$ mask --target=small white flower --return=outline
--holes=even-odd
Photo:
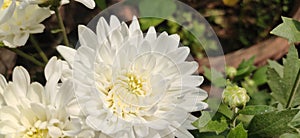
[[[0,41],[1,41],[7,46],[11,48],[15,48],[16,47],[25,45],[28,39],[30,34],[42,33],[45,27],[40,23],[51,15],[50,10],[45,8],[41,8],[36,5],[30,5],[23,9],[19,8],[15,10],[14,14],[9,20],[4,23],[0,25]]]
[[[197,69],[199,65],[195,62],[189,62],[185,61],[189,53],[189,47],[179,47],[179,35],[169,35],[165,32],[157,36],[155,29],[151,26],[144,38],[137,19],[135,17],[129,27],[123,22],[121,23],[115,16],[111,16],[109,25],[104,18],[100,18],[96,28],[96,34],[88,28],[84,26],[79,26],[79,39],[81,46],[76,50],[62,46],[58,46],[58,50],[69,63],[73,69],[73,76],[75,80],[75,91],[78,101],[81,105],[82,109],[87,117],[86,122],[89,126],[111,137],[126,137],[130,138],[139,137],[162,137],[166,136],[175,137],[193,137],[186,129],[193,129],[192,123],[196,118],[189,113],[190,112],[201,110],[207,107],[207,104],[202,102],[207,96],[206,92],[197,87],[202,83],[204,77],[192,75]]]
[[[13,14],[16,7],[16,3],[15,0],[0,0],[0,8],[1,6],[0,13],[0,24],[1,24],[7,21]]]
[[[7,84],[1,79],[0,84],[1,85],[0,92],[3,90],[3,100],[4,104],[0,109],[0,134],[10,138],[22,138],[41,137],[45,138],[54,137],[73,137],[81,132],[81,119],[75,116],[70,115],[68,107],[74,98],[73,94],[68,90],[73,88],[72,83],[69,79],[61,84],[58,84],[59,79],[60,80],[64,62],[62,61],[58,61],[55,57],[50,60],[45,69],[45,75],[47,82],[45,87],[36,82],[30,83],[29,73],[22,67],[16,67],[13,72],[13,80]]]

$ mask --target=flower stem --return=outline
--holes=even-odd
[[[39,46],[39,45],[34,36],[32,35],[30,35],[30,40],[32,44],[39,54],[45,63],[49,62],[48,61],[48,59],[46,55]]]
[[[43,66],[42,67],[46,65],[36,59],[32,56],[27,54],[20,50],[16,48],[6,48],[14,52],[18,55],[26,59],[39,66]]]
[[[291,93],[289,97],[288,102],[286,106],[286,108],[290,108],[291,107],[296,94],[298,89],[299,89],[300,81],[300,69],[299,69],[297,74],[295,82],[292,89]]]
[[[232,128],[235,128],[236,126],[236,122],[238,114],[238,108],[234,107],[233,109],[232,107],[233,115],[234,113],[232,120],[231,118],[231,123],[230,124]]]
[[[69,44],[69,42],[66,31],[63,21],[63,20],[61,16],[58,8],[60,7],[55,7],[54,9],[58,22],[59,26],[62,31],[64,44],[67,46],[71,46]]]

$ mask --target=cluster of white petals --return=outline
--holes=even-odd
[[[50,16],[51,14],[50,10],[47,8],[41,8],[37,5],[28,5],[27,7],[23,8],[16,8],[12,16],[8,20],[1,24],[0,25],[0,39],[4,44],[4,45],[9,47],[12,48],[25,45],[28,39],[30,34],[42,33],[43,32],[45,27],[41,22]]]
[[[37,5],[47,2],[47,0],[0,0],[0,4],[1,8],[0,11],[0,42],[3,42],[5,46],[7,46],[11,48],[15,48],[20,46],[24,46],[28,39],[30,34],[43,33],[45,26],[40,23],[51,15],[51,11],[48,6],[48,8],[42,8]],[[74,0],[83,4],[87,7],[91,9],[95,7],[95,4],[94,0]],[[61,5],[69,3],[69,0],[61,0]]]
[[[180,39],[178,35],[169,35],[165,32],[158,35],[153,27],[150,27],[145,37],[140,28],[138,20],[134,17],[132,22],[128,27],[126,23],[120,23],[116,16],[111,16],[109,25],[102,16],[98,22],[96,29],[96,33],[84,26],[79,26],[79,39],[81,46],[76,50],[63,46],[59,46],[58,50],[64,58],[68,61],[72,68],[75,85],[74,89],[76,97],[86,118],[86,123],[95,130],[103,133],[111,137],[122,137],[126,138],[145,137],[194,137],[186,130],[195,128],[190,124],[197,118],[189,113],[207,108],[207,104],[203,102],[207,97],[207,93],[198,87],[203,81],[203,76],[193,75],[199,66],[196,62],[191,62],[185,61],[189,53],[189,47],[179,47],[179,41]]]
[[[74,104],[74,97],[72,91],[69,90],[73,88],[71,80],[67,80],[62,83],[58,83],[62,77],[62,73],[67,64],[63,61],[59,60],[55,57],[53,57],[46,66],[45,71],[45,75],[47,82],[45,86],[43,86],[37,82],[30,83],[30,78],[28,72],[22,67],[16,67],[13,71],[13,76],[12,81],[7,83],[4,77],[0,74],[0,135],[9,138],[43,138],[74,137],[80,135],[84,129],[81,118],[73,115],[71,106]]]

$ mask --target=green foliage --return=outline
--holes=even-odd
[[[286,109],[288,110],[278,111],[274,111],[263,114],[261,114],[255,115],[248,127],[249,135],[255,137],[272,137],[279,136],[282,134],[290,132],[291,132],[295,131],[290,127],[288,125],[299,111],[299,109]]]
[[[278,138],[300,138],[300,135],[298,134],[286,133],[282,135]]]
[[[295,97],[300,97],[299,80],[300,62],[298,58],[298,54],[296,48],[293,46],[291,46],[289,52],[285,61],[282,68],[280,65],[279,65],[272,63],[273,64],[269,69],[267,73],[268,81],[268,83],[272,91],[272,95],[274,99],[278,101],[283,105],[287,107],[293,107],[300,104],[299,102],[294,100]]]
[[[238,113],[246,115],[254,115],[263,114],[269,112],[277,110],[273,107],[265,105],[249,105],[251,106],[247,106],[243,109],[238,112]]]
[[[152,26],[156,26],[160,24],[165,20],[163,19],[151,17],[147,17],[149,18],[140,18],[139,21],[141,25],[141,29],[145,31],[146,30],[150,27]]]
[[[252,78],[256,85],[259,86],[265,84],[267,82],[267,78],[266,74],[267,70],[267,66],[263,66],[265,67],[258,68],[254,73]]]
[[[107,7],[106,0],[94,0],[98,8],[100,8],[102,10],[106,8]]]
[[[217,134],[219,134],[225,131],[228,127],[227,121],[225,117],[222,116],[216,119],[211,118],[210,114],[207,112],[202,112],[202,114],[200,118],[192,124],[198,128],[200,132],[213,132]]]
[[[210,117],[212,121],[208,121],[207,124],[201,127],[197,127],[201,133],[201,136],[212,136],[212,133],[203,133],[206,132],[214,132],[216,136],[221,136],[230,138],[241,137],[269,137],[292,138],[298,138],[300,135],[300,89],[300,62],[298,53],[296,47],[291,45],[289,52],[284,60],[282,65],[274,61],[268,61],[268,66],[258,68],[253,65],[254,61],[254,57],[251,58],[242,62],[235,71],[233,68],[227,71],[225,75],[213,69],[204,68],[205,74],[204,74],[208,79],[212,81],[212,84],[219,87],[224,87],[225,78],[230,82],[229,84],[239,87],[241,86],[246,89],[251,98],[250,102],[243,108],[239,110],[238,108],[232,107],[227,103],[223,101],[214,117]],[[259,86],[265,86],[266,82],[268,84],[272,94],[266,89],[259,88]],[[214,78],[218,78],[216,82],[212,78],[212,74],[215,74]],[[221,126],[219,129],[215,128],[215,124]],[[202,120],[204,123],[205,115],[203,118],[198,120]],[[238,91],[238,89],[232,89],[232,91]],[[201,126],[199,122],[198,122],[197,126]],[[270,101],[272,97],[272,105]],[[227,124],[227,129],[224,128]],[[239,125],[236,126],[237,122]]]
[[[231,129],[227,136],[227,138],[247,138],[248,136],[247,132],[244,128],[242,123],[239,124],[234,128]]]
[[[226,84],[226,80],[222,73],[221,73],[216,70],[212,68],[213,69],[208,69],[207,67],[203,67],[204,69],[204,75],[207,79],[211,81],[212,84],[218,87],[224,87]]]
[[[219,106],[218,112],[222,114],[226,117],[230,119],[233,119],[234,115],[233,111],[229,109],[231,108],[228,107],[228,105],[222,104]]]
[[[283,23],[279,25],[271,31],[271,34],[277,35],[287,39],[292,43],[296,42],[300,42],[300,23],[297,21],[290,18],[284,17],[282,17]]]
[[[245,76],[249,76],[255,69],[256,71],[256,67],[254,65],[254,61],[255,57],[252,57],[248,60],[243,60],[241,64],[239,65],[237,69],[237,73],[235,77],[235,80],[237,80],[247,77]]]
[[[173,0],[162,0],[164,1],[158,0],[140,0],[139,3],[139,8],[141,16],[142,17],[168,17],[173,14],[176,10],[176,5]]]

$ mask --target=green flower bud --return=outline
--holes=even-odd
[[[226,77],[227,76],[229,76],[229,78],[234,78],[237,73],[237,69],[233,67],[228,66],[228,67],[225,68]]]
[[[229,84],[225,89],[222,95],[223,101],[224,103],[229,105],[232,108],[238,107],[242,107],[243,108],[250,99],[250,98],[247,94],[247,92],[245,88],[238,87],[237,85]]]
[[[248,77],[247,78],[246,76],[245,81],[248,86],[255,86],[255,84],[254,80],[253,80]]]

